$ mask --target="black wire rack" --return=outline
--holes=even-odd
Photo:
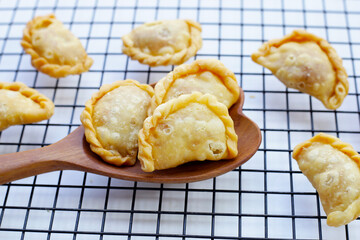
[[[360,223],[358,219],[345,226],[335,228],[326,226],[326,217],[315,190],[299,170],[296,163],[291,157],[293,147],[318,132],[326,132],[352,144],[356,150],[360,150],[360,108],[358,83],[360,64],[360,2],[353,0],[255,0],[251,1],[239,0],[128,0],[124,1],[104,0],[16,0],[0,2],[0,81],[21,81],[50,97],[56,103],[55,115],[48,121],[11,127],[0,133],[0,154],[42,147],[56,142],[80,125],[79,117],[85,102],[102,84],[128,78],[132,78],[144,83],[155,82],[172,70],[172,66],[151,68],[130,59],[121,52],[121,36],[142,23],[159,19],[189,18],[200,22],[203,28],[203,47],[194,58],[217,58],[233,71],[245,93],[244,113],[259,125],[263,138],[259,151],[245,164],[237,169],[213,179],[187,184],[158,184],[126,181],[75,171],[59,171],[40,175],[16,181],[0,186],[0,239],[107,239],[161,239],[165,240],[200,239],[360,239]],[[319,101],[295,90],[285,88],[269,71],[252,62],[250,56],[263,42],[273,38],[278,38],[298,28],[305,29],[328,40],[337,50],[349,75],[350,91],[343,104],[337,111],[326,110]],[[30,65],[30,57],[24,53],[20,46],[22,31],[28,21],[38,15],[53,13],[80,39],[95,63],[90,71],[79,76],[55,79],[38,72]]]

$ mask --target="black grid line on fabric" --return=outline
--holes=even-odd
[[[347,31],[349,42],[350,53],[351,59],[355,59],[352,57],[354,56],[353,49],[353,44],[351,40],[351,37],[349,23],[348,14],[347,5],[346,1],[343,2],[344,6],[344,12],[346,24]],[[355,90],[357,102],[357,108],[359,113],[360,113],[359,98],[359,96],[357,86],[357,79],[355,75],[354,80]],[[345,226],[345,233],[346,239],[350,239],[349,236],[349,230],[348,226]],[[354,60],[351,60],[352,64],[351,65],[353,72],[355,72]],[[339,131],[336,133],[337,135],[338,138],[340,134]],[[360,123],[360,114],[358,114],[359,120]],[[335,112],[336,116],[337,116],[338,112]],[[337,129],[335,130],[338,130],[338,126]]]
[[[242,236],[242,225],[241,220],[242,222],[242,218],[240,215],[242,212],[242,186],[241,188],[242,182],[242,170],[241,172],[242,166],[241,166],[237,169],[239,169],[238,174],[238,193],[238,215],[239,213],[238,222],[238,235],[239,237]],[[240,23],[239,21],[240,29],[240,37],[242,37],[244,33],[243,24],[244,18],[243,1],[241,1],[241,6],[242,10],[240,12]],[[240,72],[239,77],[240,75],[239,83],[240,87],[243,87],[243,74],[242,76],[243,68],[243,58],[241,58],[240,61]],[[240,55],[243,55],[243,41],[241,38],[239,43],[240,45]]]
[[[267,169],[267,163],[266,165],[267,156],[267,152],[266,148],[267,144],[267,138],[266,140],[267,135],[266,126],[266,114],[263,110],[262,115],[264,120],[262,132],[263,139],[264,153],[264,157],[263,161],[264,169]],[[267,186],[267,174],[268,173],[264,172],[264,204],[264,211],[265,215],[267,214],[268,210],[268,206],[267,201],[268,203]],[[264,219],[265,224],[264,225],[264,237],[268,239],[268,219],[266,216]],[[261,6],[260,10],[261,14],[261,24],[264,24],[263,1],[261,1]],[[262,86],[264,90],[266,88],[265,84],[265,81],[264,68],[262,71],[263,74],[262,79]],[[261,41],[265,43],[264,31],[262,27],[261,32]],[[264,94],[263,101],[263,105],[265,109],[266,106],[266,97]]]
[[[11,186],[8,186],[6,192],[4,199],[3,205],[5,206],[8,198],[10,187]],[[2,209],[2,210],[0,214],[0,227],[3,219],[3,218],[5,210],[6,209]],[[14,19],[15,15],[15,11],[13,11],[12,17],[11,19],[11,23]],[[10,32],[10,28],[8,28],[7,31],[6,36],[8,37]],[[2,52],[4,51],[5,45],[5,43],[2,48]],[[0,57],[0,61],[2,58],[2,54]],[[0,131],[0,138],[2,133]]]
[[[348,43],[350,47],[351,65],[353,73],[354,72],[356,72],[354,62],[355,58],[354,57],[353,47],[352,47],[354,44],[350,33],[349,20],[349,13],[346,0],[343,2],[344,6],[344,10],[346,25],[347,30],[347,34],[349,41]],[[357,101],[356,100],[357,105],[359,120],[360,123],[360,104],[359,99],[358,84],[357,82],[358,76],[355,75],[353,76],[354,78],[355,94]],[[338,111],[337,111],[338,113],[340,112]]]
[[[290,174],[289,172],[290,178],[290,191],[293,192],[294,190],[293,182],[292,165],[292,161],[291,152],[289,152],[289,166]],[[295,219],[292,219],[292,238],[296,239],[296,230]],[[291,214],[294,215],[295,213],[294,195],[291,195]],[[285,13],[284,6],[284,1],[282,0],[282,21],[285,22],[285,16],[284,11]],[[290,129],[290,125],[289,121],[290,117],[289,111],[287,111],[287,128]],[[288,148],[290,149],[291,147],[290,132],[287,133],[288,141]],[[289,108],[289,96],[287,91],[286,96],[286,106],[288,110]],[[283,33],[285,36],[285,25],[283,25]],[[304,23],[306,22],[305,18],[306,18],[305,12],[304,15]],[[303,0],[303,7],[305,10],[305,4]],[[306,25],[305,24],[304,29],[306,29]]]
[[[155,6],[137,6],[135,3],[134,6],[121,6],[121,2],[120,4],[114,4],[114,6],[92,6],[94,7],[86,6],[76,6],[77,9],[84,10],[91,10],[95,9],[110,10],[114,7],[118,9],[124,9],[133,10],[135,7],[139,9],[146,9],[153,10],[157,6],[162,9],[167,10],[175,10],[180,7],[174,6],[162,6],[159,4],[155,4]],[[218,7],[207,7],[202,4],[198,4],[195,8],[195,6],[190,7],[188,6],[181,6],[181,10],[196,10],[200,8],[206,10],[218,10]],[[232,7],[234,8],[226,7],[222,7],[223,10],[247,11],[254,11],[254,12],[258,11],[262,7],[257,8],[241,7]],[[33,7],[18,6],[14,7],[0,7],[0,11],[8,11],[16,9],[23,10],[33,10]],[[281,7],[277,9],[278,8],[267,8],[263,7],[264,10],[271,12],[280,12],[284,10]],[[323,13],[323,10],[310,9],[306,9],[305,11],[311,13]],[[344,12],[340,10],[325,10],[329,13],[341,14]],[[37,9],[42,10],[46,10],[53,9],[53,7],[45,6],[38,6]],[[303,12],[304,9],[286,9],[287,12]],[[75,7],[65,6],[58,6],[63,10],[71,10]],[[352,14],[359,14],[360,11],[348,10],[347,13]]]
[[[86,171],[84,174],[83,182],[81,188],[81,192],[78,204],[78,209],[82,208],[82,206],[84,195],[84,187],[86,183],[87,175]],[[74,228],[74,232],[73,238],[74,240],[76,239],[79,225],[80,217],[80,211],[77,211],[76,220]],[[92,15],[92,19],[90,23],[89,32],[89,36],[90,34],[93,26],[95,15],[95,11],[93,11]],[[74,100],[74,104],[76,103],[79,91],[76,91],[75,97]],[[89,40],[88,38],[87,44],[86,42],[85,48],[87,51]],[[78,86],[76,87],[80,88],[81,76],[78,82]],[[74,115],[74,111],[72,113],[71,120],[72,122]],[[75,16],[75,11],[74,11],[72,16],[73,20]],[[95,3],[96,5],[98,1],[96,0]],[[71,130],[69,127],[69,134]],[[105,67],[105,62],[104,65]]]
[[[31,190],[30,195],[28,202],[28,209],[26,210],[26,214],[24,218],[23,229],[20,239],[24,239],[29,218],[30,211],[30,207],[32,203],[33,199],[34,190],[36,185],[37,176],[34,176],[31,186]],[[47,120],[45,124],[44,123],[45,128],[41,143],[41,147],[45,146],[45,140],[49,125],[49,121]],[[18,60],[18,65],[15,71],[14,81],[15,81],[19,72],[21,61],[24,55],[23,51],[20,55],[19,62]],[[17,151],[20,151],[20,147],[25,145],[22,144],[24,133],[25,127],[22,127],[22,129],[19,142],[21,143],[18,147]],[[34,84],[30,87],[35,87],[37,79],[38,73],[36,72],[34,77]],[[35,12],[37,8],[37,6],[38,0],[37,1],[33,9],[32,8],[33,12],[32,17],[35,17]],[[52,101],[54,101],[54,97],[53,95]]]
[[[45,146],[53,143],[47,141],[46,137],[50,127],[67,127],[69,133],[80,124],[76,120],[76,110],[84,107],[84,103],[77,103],[82,90],[96,91],[103,83],[106,73],[122,73],[125,80],[131,73],[144,73],[146,83],[150,83],[152,73],[165,74],[169,72],[150,67],[140,70],[130,69],[131,60],[127,57],[124,70],[107,70],[106,66],[110,56],[122,56],[122,53],[114,53],[110,51],[110,41],[119,39],[111,35],[114,24],[134,27],[144,22],[136,19],[138,10],[148,10],[155,11],[154,20],[158,19],[158,10],[175,11],[178,18],[182,11],[195,11],[197,20],[203,25],[209,27],[218,27],[218,37],[205,37],[204,41],[217,41],[217,52],[196,54],[195,58],[211,57],[220,59],[224,57],[240,58],[240,71],[235,72],[242,87],[246,76],[256,76],[262,79],[262,90],[244,89],[245,94],[258,94],[263,96],[263,107],[244,107],[244,113],[260,113],[263,119],[263,124],[260,128],[263,136],[263,146],[258,150],[262,155],[263,168],[252,168],[246,165],[240,167],[230,172],[236,174],[238,187],[234,189],[222,188],[219,177],[209,181],[209,188],[193,187],[192,183],[178,187],[174,187],[163,184],[148,187],[136,182],[126,186],[114,186],[112,178],[106,178],[105,185],[89,184],[90,174],[84,173],[80,184],[63,184],[64,172],[59,170],[58,179],[52,184],[39,183],[37,175],[28,182],[16,182],[4,184],[5,194],[0,206],[0,234],[10,232],[20,232],[20,239],[25,239],[27,233],[44,233],[47,239],[52,239],[55,234],[67,234],[73,239],[77,239],[84,235],[98,236],[99,240],[112,236],[120,236],[129,239],[141,238],[162,239],[170,238],[183,239],[302,239],[297,235],[298,231],[297,220],[316,220],[318,225],[317,236],[312,239],[324,239],[323,229],[326,218],[320,211],[320,201],[316,192],[299,191],[295,187],[295,178],[303,173],[294,168],[291,156],[292,133],[308,133],[312,136],[319,131],[315,125],[314,115],[320,113],[334,116],[335,128],[321,131],[339,136],[343,134],[360,135],[360,130],[344,130],[339,127],[339,114],[356,114],[360,119],[359,94],[356,81],[360,77],[355,70],[355,61],[360,60],[353,51],[353,46],[358,46],[360,43],[352,41],[350,30],[360,30],[360,27],[349,26],[349,14],[359,14],[359,11],[348,9],[347,2],[343,0],[344,10],[326,10],[326,2],[322,0],[323,10],[307,9],[306,2],[302,0],[302,9],[286,9],[285,0],[281,0],[281,9],[264,8],[264,0],[261,0],[259,8],[244,7],[244,0],[239,0],[241,7],[227,8],[220,2],[218,7],[206,7],[202,1],[198,0],[195,7],[184,7],[179,0],[175,6],[162,6],[161,1],[157,0],[153,6],[139,6],[139,0],[132,6],[123,6],[119,4],[112,6],[99,6],[96,0],[93,7],[75,5],[74,7],[59,6],[57,0],[52,8],[38,6],[39,0],[36,1],[34,7],[19,6],[19,0],[14,7],[0,8],[0,12],[13,11],[12,19],[7,23],[0,22],[0,26],[9,26],[5,35],[0,40],[5,42],[9,40],[20,40],[20,38],[10,36],[10,26],[23,25],[27,22],[14,22],[15,12],[21,10],[37,11],[35,10],[72,10],[71,20],[63,22],[69,25],[70,30],[75,21],[76,10],[92,10],[92,20],[75,23],[89,26],[88,36],[79,38],[86,42],[85,46],[87,50],[90,40],[106,40],[104,51],[92,52],[88,55],[104,57],[102,66],[88,72],[100,74],[98,86],[82,86],[82,81],[87,81],[80,75],[75,86],[61,86],[61,79],[56,79],[54,86],[36,86],[40,75],[34,70],[21,69],[21,63],[24,53],[10,53],[4,52],[6,44],[4,43],[1,50],[0,59],[6,56],[18,56],[19,60],[15,69],[0,69],[0,73],[13,72],[15,82],[19,73],[35,73],[32,87],[41,90],[53,90],[53,102],[62,90],[73,90],[75,95],[72,103],[64,104],[55,104],[57,108],[61,107],[71,109],[70,121],[66,123],[39,123],[23,125],[18,142],[7,142],[1,139],[0,146],[15,146],[17,150]],[[266,80],[271,74],[264,69],[260,72],[245,72],[244,62],[251,56],[243,50],[245,42],[253,42],[259,45],[266,40],[264,29],[270,27],[281,28],[284,35],[288,28],[307,28],[306,13],[315,13],[324,15],[325,26],[312,25],[310,29],[325,29],[328,38],[328,29],[346,30],[349,41],[328,41],[332,44],[350,45],[350,56],[342,59],[351,62],[352,72],[349,76],[354,81],[355,91],[348,94],[356,99],[357,106],[355,110],[338,110],[334,111],[317,109],[312,100],[309,96],[309,106],[302,109],[290,109],[290,100],[293,95],[303,94],[290,89],[280,90],[268,90]],[[280,214],[270,213],[269,195],[290,196],[290,214]],[[110,193],[115,189],[130,192],[130,209],[114,209],[109,207],[111,197]],[[295,199],[299,196],[307,196],[316,197],[317,213],[301,215],[297,213]],[[237,217],[237,233],[235,237],[217,233],[217,217]],[[286,237],[271,237],[271,219],[285,219],[291,222],[291,235]],[[129,214],[127,230],[106,231],[108,216],[113,213],[120,214]],[[31,211],[41,211],[45,209],[50,212],[49,223],[47,229],[40,229],[29,227]],[[263,213],[247,213],[243,207],[245,194],[253,194],[263,198]],[[36,188],[56,190],[50,207],[33,206]],[[60,193],[64,189],[74,189],[81,191],[76,207],[59,207]],[[164,195],[171,192],[184,193],[184,205],[181,210],[169,210],[164,208],[165,201]],[[191,194],[207,193],[211,195],[209,211],[191,210]],[[218,210],[219,204],[217,197],[224,194],[234,194],[238,196],[237,211],[229,212]],[[86,190],[104,190],[104,204],[98,209],[82,205],[86,200]],[[11,188],[30,188],[28,202],[23,205],[10,205],[7,200],[11,194]],[[137,209],[140,192],[157,192],[159,197],[153,210]],[[271,190],[268,178],[270,174],[286,174],[289,178],[289,191]],[[263,174],[263,190],[248,190],[243,187],[243,176],[249,173]],[[155,223],[154,232],[136,232],[136,217],[141,214],[146,216],[155,215]],[[311,125],[309,129],[292,129],[289,116],[293,113],[309,113]],[[55,229],[56,214],[60,212],[76,214],[73,228],[69,230]],[[269,153],[286,153],[289,170],[276,170],[269,168]],[[263,235],[248,238],[244,224],[246,218],[263,220]],[[13,210],[26,211],[20,227],[4,227],[4,213]],[[80,229],[83,213],[93,213],[100,214],[100,229],[88,230]],[[210,217],[209,233],[194,234],[190,232],[192,222],[191,217]],[[163,233],[163,219],[168,216],[178,216],[182,219],[180,233]],[[42,139],[40,143],[24,142],[23,137],[27,128],[33,126],[45,128]],[[287,137],[287,148],[270,148],[267,137],[273,133],[284,133]],[[287,120],[282,128],[270,128],[267,119],[267,114],[275,112],[284,113]],[[284,107],[269,108],[267,94],[284,94],[286,103]],[[344,14],[346,21],[346,26],[332,26],[327,23],[326,14]],[[240,26],[240,38],[222,38],[222,26]],[[90,36],[94,23],[109,24],[109,32],[107,36]],[[222,54],[222,42],[235,42],[240,45],[240,54]],[[219,11],[218,22],[200,21],[200,14],[202,10]],[[221,22],[223,11],[237,11],[241,14],[240,22]],[[117,21],[114,17],[117,9],[134,11],[132,21]],[[285,13],[303,13],[304,22],[299,24],[286,24]],[[283,24],[265,23],[264,12],[281,13]],[[244,27],[261,27],[261,39],[244,37]],[[261,23],[244,23],[244,12],[260,12]],[[95,21],[96,10],[110,10],[112,15],[109,21]],[[351,228],[345,226],[345,239],[351,239]]]
[[[106,210],[108,205],[108,201],[109,197],[110,189],[109,189],[111,181],[111,178],[108,178],[105,200],[104,205],[104,210]],[[101,233],[104,232],[105,232],[106,212],[103,212],[101,226],[101,230],[100,228]],[[113,23],[115,14],[115,7],[113,7],[112,10],[112,15],[111,17],[112,21],[110,25],[109,32],[109,37],[110,35],[113,27]],[[106,53],[109,52],[109,46],[110,38],[108,38],[108,42],[106,48],[105,58],[104,63],[102,68],[105,69],[107,57]],[[101,84],[102,86],[104,73],[102,72],[100,83],[100,88]],[[103,234],[100,234],[100,240],[102,240],[104,236]]]
[[[325,33],[328,40],[328,27],[326,15],[326,11],[324,8],[324,15],[325,29]],[[320,209],[321,205],[319,196],[316,193],[317,207],[317,213],[320,217]],[[322,237],[321,220],[319,219],[318,218],[319,238],[323,238]],[[312,116],[311,122],[311,126],[313,129],[314,125],[314,120]],[[323,6],[325,9],[325,1],[322,1]],[[311,102],[311,99],[310,100]]]

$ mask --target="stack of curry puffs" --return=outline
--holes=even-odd
[[[177,20],[157,21],[144,24],[134,29],[128,34],[122,37],[123,43],[122,51],[133,59],[151,66],[168,65],[172,64],[180,65],[171,72],[157,83],[154,89],[148,85],[129,79],[102,86],[85,105],[85,109],[81,115],[81,120],[85,128],[86,139],[90,144],[91,149],[107,162],[118,166],[135,164],[137,157],[140,161],[142,169],[147,172],[175,167],[186,162],[195,161],[229,159],[234,158],[237,154],[237,136],[234,129],[234,124],[227,109],[234,104],[239,97],[239,88],[234,73],[227,69],[219,60],[198,60],[190,64],[182,64],[195,54],[202,47],[201,30],[200,24],[190,20]]]
[[[234,158],[237,154],[237,136],[234,129],[234,124],[227,110],[239,99],[239,88],[234,74],[219,61],[214,59],[201,59],[189,64],[180,65],[157,83],[154,89],[148,85],[129,79],[105,85],[86,102],[85,109],[81,115],[81,120],[85,128],[85,134],[92,150],[100,156],[104,161],[118,166],[125,165],[133,165],[138,157],[141,164],[142,170],[148,172],[175,167],[186,162],[195,161],[229,159]]]

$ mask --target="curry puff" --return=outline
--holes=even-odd
[[[10,83],[4,82],[0,82],[0,131],[5,129],[12,125],[25,124],[36,122],[49,119],[53,115],[54,111],[54,105],[52,101],[45,96],[34,89],[28,87],[24,84],[19,82],[14,82]]]
[[[233,121],[229,115],[228,110],[225,105],[217,101],[213,95],[196,92],[190,94],[186,94],[171,100],[157,107],[152,116],[145,119],[143,128],[139,131],[139,152],[138,157],[143,171],[150,172],[157,170],[172,168],[187,162],[194,161],[229,159],[233,158],[238,154],[237,145],[238,136],[235,133]]]
[[[342,104],[343,100],[348,93],[349,84],[347,78],[347,74],[342,64],[342,60],[338,55],[335,50],[326,40],[309,33],[304,30],[295,30],[290,34],[285,36],[284,38],[271,40],[260,47],[260,49],[251,56],[253,61],[267,68],[283,83],[290,88],[294,88],[300,91],[308,94],[320,100],[327,109],[337,109]]]
[[[89,142],[91,150],[97,154],[105,161],[117,166],[126,165],[133,165],[136,160],[138,145],[138,131],[142,128],[143,122],[147,115],[148,109],[153,92],[153,88],[149,85],[141,84],[134,80],[126,80],[122,81],[117,81],[111,84],[106,84],[101,87],[99,91],[94,94],[91,99],[86,102],[84,110],[81,115],[81,121],[85,129],[85,134],[87,142]]]
[[[224,66],[219,60],[213,59],[199,59],[190,64],[183,64],[177,67],[165,77],[158,81],[155,87],[155,94],[152,99],[151,110],[152,111],[159,105],[183,94],[189,94],[195,91],[198,91],[202,93],[209,93],[215,96],[218,101],[224,104],[229,108],[236,102],[239,97],[240,89],[235,76],[233,72]]]
[[[331,226],[339,226],[347,224],[358,217],[360,214],[360,156],[353,148],[350,144],[343,142],[339,139],[330,135],[320,133],[312,138],[296,146],[293,152],[293,158],[297,160],[300,169],[312,184],[319,194],[322,205],[327,215],[327,224]]]
[[[54,15],[50,13],[50,15],[35,17],[33,20],[29,21],[23,33],[23,37],[21,44],[26,53],[31,54],[31,62],[34,67],[40,71],[54,78],[64,77],[71,74],[80,74],[89,70],[93,62],[92,58],[88,57],[86,52],[79,39],[72,34],[60,21],[56,19]]]
[[[201,30],[200,24],[191,20],[165,20],[146,23],[135,28],[129,34],[122,36],[123,46],[122,50],[124,54],[130,56],[133,60],[137,60],[141,63],[153,66],[179,64],[181,64],[186,61],[191,57],[195,55],[202,45]]]

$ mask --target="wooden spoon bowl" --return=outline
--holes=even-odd
[[[148,173],[142,171],[139,161],[133,166],[127,167],[115,167],[103,161],[95,154],[91,150],[85,138],[83,126],[80,126],[70,134],[63,139],[51,145],[45,147],[27,151],[0,155],[0,185],[15,180],[43,173],[59,170],[78,170],[126,180],[146,182],[167,183],[185,183],[209,179],[225,173],[236,168],[244,163],[253,156],[258,149],[262,139],[260,131],[257,125],[242,113],[242,109],[244,101],[244,94],[241,88],[239,100],[228,110],[234,122],[235,130],[238,136],[238,155],[234,159],[215,161],[202,161],[192,162],[170,169],[156,171]]]

